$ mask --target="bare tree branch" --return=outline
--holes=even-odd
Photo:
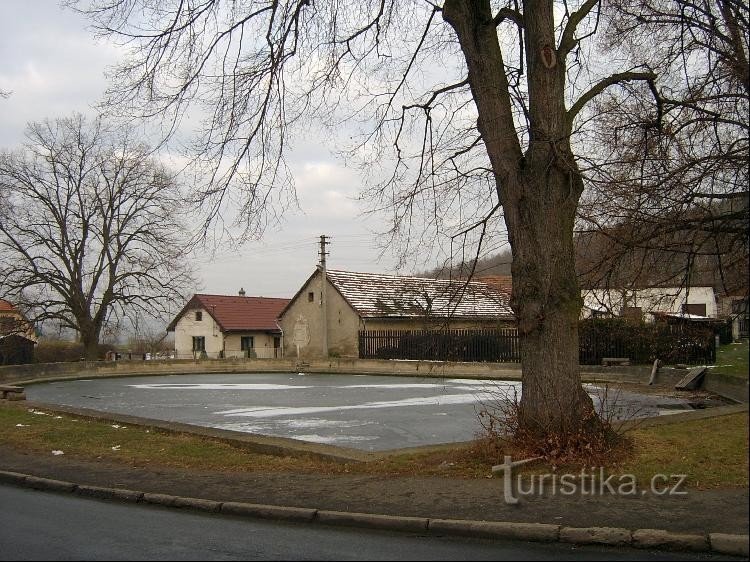
[[[128,131],[113,132],[101,120],[89,124],[82,116],[28,125],[26,149],[0,154],[0,182],[7,198],[0,211],[0,290],[26,306],[33,314],[34,322],[53,320],[78,332],[89,357],[94,360],[100,335],[107,322],[126,316],[157,315],[173,308],[194,283],[189,265],[185,259],[186,230],[177,218],[182,204],[175,180],[153,158],[147,147],[132,140]]]
[[[581,95],[568,111],[568,116],[571,123],[586,104],[604,91],[608,87],[626,82],[635,81],[645,81],[652,85],[656,78],[656,74],[652,72],[645,72],[627,71],[613,74],[600,81],[594,85],[587,91]]]

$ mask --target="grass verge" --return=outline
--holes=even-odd
[[[715,366],[711,368],[711,373],[715,373],[740,379],[747,380],[749,376],[749,343],[747,339],[740,342],[723,345],[717,351]]]
[[[469,447],[458,447],[437,452],[396,455],[368,463],[340,464],[307,457],[280,457],[255,453],[230,445],[195,436],[169,433],[132,426],[88,420],[41,410],[32,410],[18,402],[0,405],[0,445],[48,455],[61,450],[65,456],[88,460],[97,460],[137,467],[175,467],[201,471],[260,472],[291,471],[330,474],[366,474],[370,475],[469,478],[489,478],[491,466],[499,459],[489,456],[480,441]],[[686,486],[695,489],[727,487],[739,488],[748,486],[748,414],[735,414],[713,418],[636,430],[630,434],[632,447],[607,469],[610,473],[635,475],[639,481],[646,481],[654,474],[687,474]],[[550,472],[551,467],[538,465],[527,469],[536,473]],[[577,471],[578,467],[558,467],[559,470]],[[513,450],[501,453],[513,455]]]

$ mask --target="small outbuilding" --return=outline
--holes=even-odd
[[[34,359],[34,347],[37,343],[33,340],[20,334],[12,334],[4,336],[0,335],[0,365],[15,365],[32,363]]]
[[[287,357],[318,358],[332,356],[359,357],[359,332],[366,330],[475,330],[514,327],[515,318],[510,306],[510,292],[497,284],[480,281],[447,280],[331,270],[324,270],[319,266],[280,313],[278,323],[284,333],[284,352]]]
[[[19,310],[11,303],[4,299],[0,299],[0,365],[24,364],[34,362],[34,349],[37,342],[33,326]]]

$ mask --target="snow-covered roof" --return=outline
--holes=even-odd
[[[448,280],[332,270],[327,270],[327,277],[330,282],[361,317],[386,318],[423,317],[427,315],[434,317],[449,318],[513,319],[514,315],[510,307],[510,294],[494,285],[480,281]]]
[[[714,320],[716,319],[705,316],[686,313],[666,313],[652,312],[652,314],[658,315],[660,314],[672,318],[676,318],[688,320],[697,320],[695,321],[704,320]]]

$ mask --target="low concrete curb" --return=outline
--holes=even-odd
[[[27,475],[22,484],[27,487],[39,490],[44,490],[60,492],[73,492],[77,486],[72,483],[53,479],[43,478]]]
[[[480,538],[512,539],[539,542],[555,542],[559,540],[559,534],[560,526],[547,524],[480,521],[435,519],[430,519],[428,526],[430,532],[444,534],[468,536]]]
[[[141,492],[124,489],[97,487],[99,486],[77,485],[75,491],[77,495],[99,499],[112,500],[117,500],[126,502],[135,503],[142,501],[144,494]]]
[[[142,500],[145,503],[169,507],[172,507],[177,497],[172,495],[153,493],[144,493]]]
[[[743,535],[716,533],[710,533],[709,538],[712,551],[726,554],[746,557],[750,556],[750,535]]]
[[[683,534],[671,533],[665,530],[651,529],[640,529],[633,532],[633,546],[640,548],[652,548],[685,551],[705,552],[711,550],[707,535]]]
[[[564,527],[560,529],[560,541],[563,542],[577,544],[592,544],[618,546],[628,546],[632,544],[632,534],[630,530],[621,528],[603,527],[580,528],[570,527]]]
[[[19,473],[6,471],[0,471],[0,483],[10,484],[12,485],[23,486],[25,482],[27,475]]]
[[[699,535],[673,533],[665,530],[649,529],[630,530],[622,528],[601,527],[579,528],[548,524],[440,519],[346,512],[232,502],[224,502],[115,488],[92,486],[0,470],[0,483],[47,491],[70,493],[85,497],[130,503],[142,503],[243,517],[301,522],[406,532],[539,542],[559,542],[584,545],[630,546],[665,550],[711,552],[748,557],[748,535],[715,533]]]
[[[202,511],[213,513],[219,512],[219,511],[223,503],[216,501],[203,499],[184,497],[175,497],[171,506],[181,508],[185,508]]]
[[[238,502],[224,502],[221,507],[221,513],[230,515],[268,519],[301,522],[312,522],[316,516],[317,510],[308,508],[287,507],[244,503]]]
[[[372,528],[386,530],[391,530],[411,532],[424,532],[428,530],[429,519],[425,518],[371,514],[364,513],[331,511],[319,510],[316,515],[316,521],[324,524]]]

